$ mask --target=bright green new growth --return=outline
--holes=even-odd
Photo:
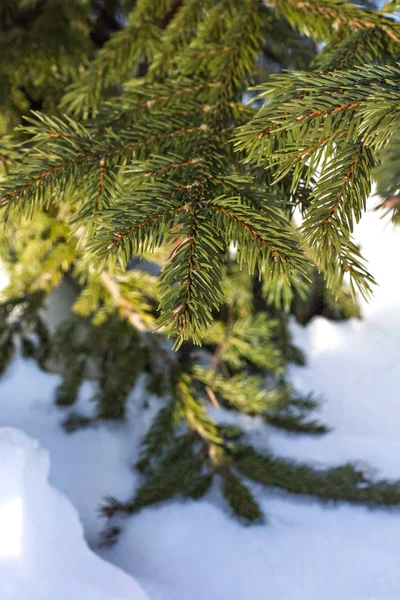
[[[323,500],[345,500],[373,504],[398,504],[400,496],[398,483],[372,482],[351,465],[323,471],[254,451],[242,430],[213,418],[229,410],[264,419],[270,425],[299,433],[323,434],[327,429],[308,416],[318,405],[312,398],[298,397],[286,379],[285,362],[300,358],[290,343],[282,307],[299,313],[311,287],[326,282],[323,292],[331,306],[337,301],[348,316],[357,310],[343,283],[368,296],[373,281],[350,234],[364,210],[375,172],[381,172],[380,189],[388,193],[387,208],[397,208],[398,177],[385,163],[375,171],[379,158],[398,156],[398,102],[400,26],[391,16],[337,0],[153,0],[93,2],[86,0],[21,1],[0,7],[0,25],[11,39],[25,20],[33,19],[32,48],[14,59],[21,69],[0,65],[7,92],[0,100],[1,130],[8,134],[28,106],[36,109],[22,128],[0,142],[2,173],[0,202],[6,219],[3,259],[13,266],[0,317],[5,333],[0,337],[1,366],[5,366],[18,339],[26,355],[37,357],[44,368],[57,370],[64,376],[55,400],[63,407],[74,405],[82,382],[89,378],[97,383],[95,419],[123,419],[133,386],[143,374],[148,392],[163,397],[163,404],[143,441],[139,465],[144,481],[130,503],[109,499],[103,513],[132,512],[175,495],[202,497],[216,479],[231,509],[245,521],[260,520],[263,515],[246,479],[294,493],[312,494]],[[62,324],[50,341],[39,315],[43,299],[67,274],[78,286],[74,317]],[[63,20],[71,24],[47,50],[34,34],[44,21],[58,31]],[[91,424],[92,420],[70,412],[64,427],[69,431]],[[105,33],[100,31],[104,8],[124,21],[114,20]],[[255,83],[260,94],[246,105],[243,97]],[[299,229],[291,219],[298,208],[304,216]],[[325,43],[318,54],[312,40]],[[15,326],[16,310],[22,317],[22,325]],[[175,353],[165,336],[175,338]],[[68,91],[60,99],[62,86],[69,83]]]

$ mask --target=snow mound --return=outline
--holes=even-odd
[[[205,500],[166,504],[146,510],[125,522],[119,543],[105,553],[108,558],[141,581],[153,600],[400,600],[399,548],[400,522],[397,511],[371,511],[363,507],[343,505],[329,508],[307,499],[280,497],[260,491],[259,498],[268,519],[267,525],[245,527]]]
[[[49,455],[33,440],[19,430],[12,428],[0,428],[0,596],[2,600],[67,600],[78,598],[86,600],[146,600],[146,596],[134,579],[92,553],[84,541],[82,527],[75,510],[67,499],[48,483]]]

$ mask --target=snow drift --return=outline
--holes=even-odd
[[[67,499],[48,484],[49,454],[40,448],[37,442],[29,438],[21,431],[11,428],[0,428],[0,596],[2,600],[67,600],[75,599],[94,600],[146,600],[146,596],[134,579],[110,564],[103,561],[89,550],[83,538],[82,528],[75,510]]]

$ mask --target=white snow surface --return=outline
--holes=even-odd
[[[203,501],[171,501],[120,521],[122,532],[118,543],[110,549],[99,548],[98,542],[105,523],[98,516],[98,508],[105,496],[112,495],[124,500],[131,496],[139,479],[132,467],[136,459],[139,441],[159,405],[156,398],[146,398],[140,385],[132,396],[127,423],[116,425],[102,424],[67,435],[59,428],[68,411],[54,408],[53,393],[59,378],[40,372],[33,362],[17,358],[0,381],[0,426],[18,428],[41,443],[50,453],[50,486],[47,482],[47,457],[23,433],[0,428],[0,600],[95,599],[142,599],[136,580],[152,600],[400,600],[400,511],[341,504],[325,506],[312,499],[289,496],[257,486],[253,489],[268,519],[265,525],[244,527],[227,513],[216,489]],[[319,418],[333,428],[331,433],[321,437],[286,435],[264,425],[258,419],[239,418],[253,443],[285,456],[323,466],[337,465],[352,460],[377,477],[400,478],[400,441],[398,433],[400,418],[400,300],[397,264],[400,248],[400,231],[370,210],[357,228],[357,238],[379,285],[370,304],[363,306],[364,320],[336,323],[315,317],[306,328],[291,324],[295,342],[306,354],[308,366],[291,368],[291,377],[299,391],[317,393],[322,402]],[[103,558],[127,572],[127,576],[99,559],[85,546],[74,508],[54,487],[67,496],[79,514],[89,546]],[[76,410],[90,415],[90,384],[85,385]],[[14,535],[3,536],[2,528],[9,525],[7,514],[16,516],[22,503],[24,508],[22,521],[15,517]],[[9,556],[2,556],[2,547],[8,548]],[[19,556],[20,539],[24,550]]]
[[[1,598],[13,600],[68,600],[75,598],[90,600],[146,600],[145,594],[132,578],[91,552],[84,541],[82,528],[75,510],[70,502],[59,492],[50,486],[47,481],[49,466],[48,452],[41,449],[36,442],[17,429],[2,427],[0,431],[0,586]]]

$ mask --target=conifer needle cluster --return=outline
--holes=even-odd
[[[246,479],[323,499],[396,505],[400,498],[398,483],[371,482],[351,464],[322,472],[254,450],[241,429],[225,424],[213,414],[232,410],[293,431],[319,434],[327,430],[308,415],[317,406],[313,398],[299,398],[288,382],[284,364],[299,357],[288,338],[285,310],[297,312],[318,280],[329,305],[339,304],[345,314],[356,314],[355,291],[367,297],[375,282],[351,236],[376,178],[386,207],[399,217],[398,174],[392,163],[399,153],[400,26],[394,1],[381,10],[339,0],[22,0],[0,3],[0,45],[10,49],[0,63],[2,94],[0,98],[0,204],[5,223],[1,253],[12,277],[2,302],[1,366],[5,366],[17,342],[45,368],[61,371],[64,379],[57,392],[58,405],[72,406],[84,379],[96,380],[97,419],[124,419],[128,396],[143,373],[149,389],[165,402],[145,437],[138,466],[144,481],[130,504],[110,499],[104,513],[131,512],[177,494],[200,498],[216,478],[231,509],[245,520],[259,520],[262,513]],[[73,315],[49,338],[40,312],[45,296],[67,277],[77,288]],[[66,429],[92,424],[90,420],[70,413]],[[301,226],[295,226],[294,213],[302,214]]]

